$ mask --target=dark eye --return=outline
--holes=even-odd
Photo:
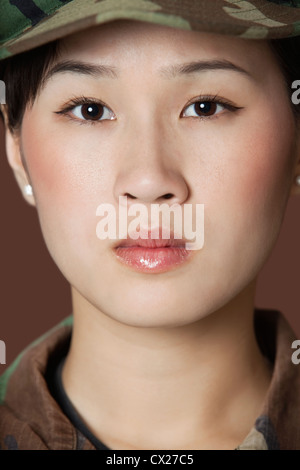
[[[82,120],[90,120],[94,121],[107,120],[111,120],[115,118],[114,113],[110,109],[103,105],[96,103],[90,103],[82,104],[75,107],[69,111],[78,118]]]
[[[212,101],[198,101],[191,104],[184,109],[183,116],[186,117],[209,117],[217,114],[225,109],[225,106],[220,103]]]

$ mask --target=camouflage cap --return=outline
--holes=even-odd
[[[157,0],[153,1],[149,0],[1,0],[0,7],[0,59],[4,58],[23,52],[91,26],[118,19],[130,19],[151,22],[168,26],[190,30],[219,33],[254,39],[269,39],[295,36],[300,34],[300,0]]]

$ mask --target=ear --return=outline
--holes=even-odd
[[[20,133],[16,131],[12,132],[9,128],[8,123],[7,110],[5,105],[1,105],[1,110],[3,114],[5,123],[5,135],[6,153],[8,161],[14,173],[14,175],[22,193],[25,200],[31,205],[35,206],[35,202],[34,195],[30,195],[26,190],[31,183],[28,173],[26,169],[26,165],[22,155],[20,141]]]

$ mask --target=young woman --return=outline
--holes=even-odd
[[[281,313],[257,311],[254,305],[256,279],[277,240],[289,196],[300,193],[300,150],[299,109],[292,99],[292,83],[300,76],[297,38],[277,42],[270,39],[295,35],[300,22],[299,2],[230,2],[188,1],[181,3],[139,1],[119,2],[48,2],[43,12],[32,1],[5,7],[12,25],[2,48],[1,78],[7,85],[7,103],[1,107],[5,122],[7,157],[26,200],[36,206],[42,231],[50,253],[71,286],[74,315],[24,352],[1,378],[0,443],[2,449],[300,449],[299,367],[291,360],[294,335]],[[174,222],[167,237],[162,236],[163,224],[140,218],[135,238],[129,224],[124,237],[113,231],[113,215],[120,225],[136,203],[149,212],[154,205],[180,209],[185,230],[178,239]],[[108,237],[99,237],[98,225],[103,208],[112,210]],[[196,234],[203,229],[204,241],[191,249],[187,234],[200,219]],[[204,220],[197,218],[198,207],[204,207]],[[182,216],[189,205],[193,209],[189,218]]]

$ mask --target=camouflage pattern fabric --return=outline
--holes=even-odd
[[[29,50],[53,40],[61,38],[71,33],[99,24],[118,19],[130,19],[151,22],[163,25],[190,30],[219,33],[254,39],[269,39],[295,36],[300,34],[300,0],[157,0],[153,1],[149,0],[1,0],[0,7],[0,59],[5,58]]]

